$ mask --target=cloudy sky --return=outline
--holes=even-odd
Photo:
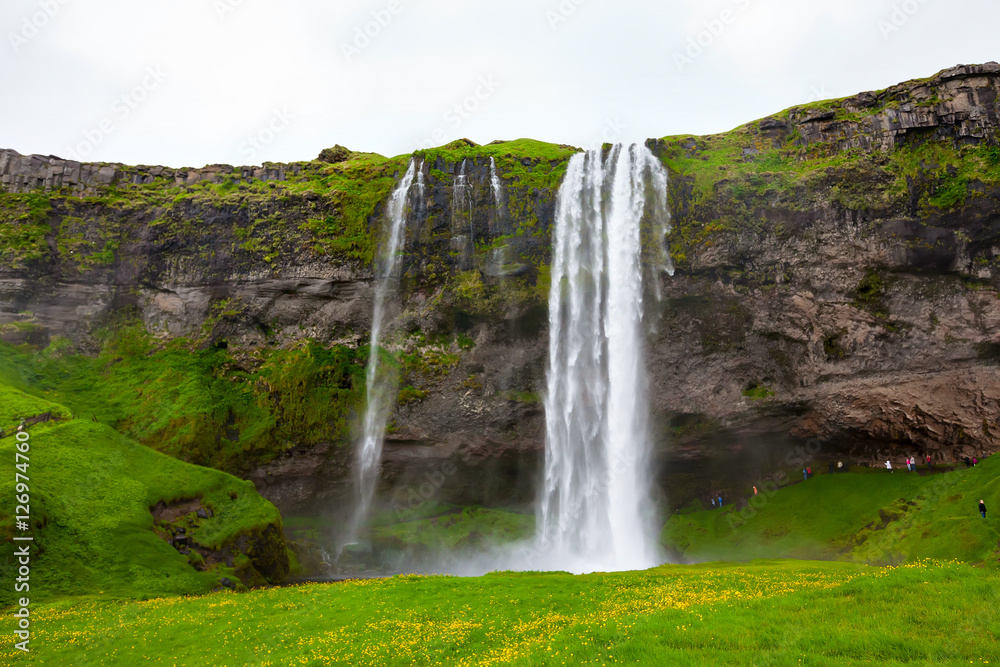
[[[0,83],[0,147],[80,159],[177,166],[311,159],[324,147],[336,144],[392,156],[465,136],[477,142],[528,137],[580,146],[677,134],[719,132],[798,103],[881,88],[958,64],[1000,60],[996,28],[1000,20],[1000,4],[993,0],[843,0],[824,2],[777,0],[507,0],[498,3],[472,0],[142,0],[4,0],[0,16]]]

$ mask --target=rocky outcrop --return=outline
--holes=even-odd
[[[290,566],[285,540],[279,524],[271,523],[243,533],[221,545],[206,545],[199,537],[199,530],[207,522],[213,519],[213,511],[203,505],[200,499],[195,498],[167,503],[160,501],[150,509],[154,522],[154,532],[187,558],[193,568],[200,571],[212,570],[220,564],[231,568],[246,587],[255,587],[283,582],[288,578]]]
[[[985,140],[996,141],[1000,133],[1000,108],[997,103],[1000,90],[1000,65],[993,62],[980,65],[960,65],[943,71],[928,79],[905,82],[878,92],[867,92],[828,103],[819,103],[788,109],[786,117],[769,117],[759,121],[759,132],[777,148],[792,140],[796,145],[836,152],[858,149],[868,151],[894,149],[916,136],[926,139],[977,143]]]
[[[121,184],[138,185],[187,186],[202,182],[221,183],[228,177],[246,183],[256,181],[285,181],[287,172],[298,173],[300,166],[268,163],[258,167],[236,167],[221,164],[209,165],[199,169],[177,169],[160,166],[130,166],[117,163],[88,163],[63,159],[56,156],[23,155],[13,150],[0,150],[0,188],[8,192],[45,191],[80,197],[97,195]]]

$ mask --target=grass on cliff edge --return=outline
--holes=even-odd
[[[751,504],[727,505],[721,510],[708,510],[672,516],[663,529],[662,540],[685,558],[695,560],[745,560],[757,558],[807,558],[840,559],[876,564],[897,563],[920,558],[959,559],[970,563],[995,562],[1000,555],[1000,487],[995,483],[1000,473],[1000,456],[992,456],[972,468],[929,474],[925,466],[917,472],[875,470],[838,474],[825,474],[746,498]],[[983,498],[990,512],[986,521],[978,513],[978,501]]]
[[[32,653],[20,654],[9,641],[0,650],[5,664],[134,666],[139,664],[228,667],[292,665],[638,665],[959,665],[996,663],[1000,658],[1000,572],[952,562],[923,561],[896,568],[874,568],[843,563],[759,562],[743,565],[666,566],[646,571],[575,576],[564,573],[496,573],[477,578],[399,576],[389,579],[306,585],[190,598],[174,597],[137,602],[96,601],[37,605],[32,609]],[[11,638],[15,620],[7,613],[0,620],[0,634]]]
[[[218,471],[183,463],[131,441],[107,426],[83,420],[38,423],[27,428],[30,435],[27,469],[31,533],[34,537],[29,592],[15,593],[11,584],[0,588],[0,608],[23,596],[39,601],[66,595],[101,595],[142,599],[159,595],[204,593],[215,587],[222,576],[237,580],[229,568],[198,572],[179,552],[154,533],[150,508],[158,502],[197,498],[215,514],[190,533],[197,543],[215,550],[238,537],[281,521],[276,508],[258,495],[252,484]],[[8,544],[17,531],[14,523],[16,442],[13,433],[20,418],[49,413],[67,417],[67,409],[0,384],[0,425],[7,437],[0,438],[0,458],[9,467],[0,480],[0,532]],[[6,583],[13,581],[17,566],[10,548],[5,548],[1,565]]]

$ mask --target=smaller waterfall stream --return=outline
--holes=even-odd
[[[451,216],[452,234],[452,247],[460,256],[460,266],[464,269],[473,268],[475,252],[475,236],[473,226],[473,193],[469,178],[466,174],[466,159],[460,163],[459,172],[454,178],[452,185]]]
[[[419,196],[423,197],[423,170],[417,170],[415,161],[411,159],[407,170],[391,196],[387,208],[388,235],[376,261],[376,285],[370,344],[370,353],[366,374],[366,405],[356,467],[357,502],[346,540],[342,540],[342,546],[355,540],[369,513],[374,496],[387,420],[395,398],[396,378],[391,365],[380,364],[380,343],[385,323],[389,297],[394,293],[399,281],[399,260],[404,240],[410,191],[416,174]]]
[[[503,187],[498,175],[495,160],[491,155],[490,160],[490,173],[491,189],[494,201],[494,214],[493,227],[490,231],[494,235],[502,233],[501,231],[505,215],[503,199]]]

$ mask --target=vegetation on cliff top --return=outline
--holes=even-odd
[[[10,268],[23,269],[50,256],[49,237],[62,258],[74,262],[80,270],[99,269],[121,259],[123,251],[138,242],[167,242],[176,238],[201,254],[230,253],[238,260],[273,264],[281,256],[295,255],[303,250],[371,264],[383,229],[373,222],[411,156],[405,155],[388,158],[372,153],[345,152],[346,159],[331,163],[319,160],[281,165],[264,164],[267,169],[283,168],[285,180],[252,179],[242,169],[223,166],[213,179],[181,184],[143,168],[120,165],[125,177],[94,196],[76,197],[61,193],[0,193],[0,256]],[[430,178],[462,160],[495,158],[499,173],[510,193],[510,213],[524,223],[534,216],[531,202],[538,192],[558,187],[568,158],[576,149],[524,139],[479,146],[463,140],[438,148],[418,151],[412,156],[434,163]],[[199,223],[208,218],[225,223],[211,230]],[[51,225],[53,215],[58,215],[54,229]]]

